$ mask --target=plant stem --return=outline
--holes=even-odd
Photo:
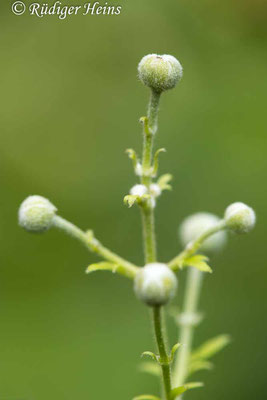
[[[160,94],[152,90],[149,104],[148,109],[148,117],[144,121],[144,127],[143,132],[144,138],[143,149],[142,172],[141,183],[147,186],[148,190],[151,183],[151,163],[153,147],[154,136],[156,132],[157,128],[157,115],[159,106]],[[154,213],[153,206],[151,201],[147,201],[141,208],[143,224],[143,233],[145,249],[145,258],[146,263],[150,263],[156,260],[156,244],[154,224]]]
[[[155,234],[154,217],[154,213],[153,208],[149,205],[143,205],[142,208],[143,233],[143,234],[145,250],[145,262],[146,264],[155,262],[156,260],[156,241]]]
[[[166,400],[170,400],[171,390],[171,378],[170,365],[169,358],[167,353],[165,344],[161,312],[162,312],[162,307],[153,307],[153,320],[156,339],[159,353],[160,357],[160,361],[162,372],[163,382],[164,388],[164,392]]]
[[[94,252],[101,256],[105,259],[126,268],[130,276],[134,277],[138,271],[138,267],[119,256],[108,249],[101,244],[93,235],[92,231],[86,232],[83,231],[79,228],[70,222],[61,217],[56,215],[54,218],[53,223],[55,227],[60,229],[79,240],[92,252]]]
[[[169,267],[173,269],[173,270],[177,270],[184,260],[192,255],[197,252],[197,251],[201,246],[205,240],[214,234],[226,228],[225,221],[221,220],[217,225],[207,230],[193,241],[190,243],[188,245],[179,255],[174,258],[168,263]]]
[[[144,135],[142,171],[141,183],[147,186],[148,190],[151,183],[151,172],[152,168],[151,163],[153,147],[154,136],[157,130],[157,117],[159,105],[160,94],[152,90],[148,110],[148,117],[143,119],[144,127],[143,131]],[[162,323],[161,307],[153,307],[152,313],[153,315],[153,324],[160,358],[165,398],[166,400],[170,400],[171,390],[171,382],[170,363],[166,348]],[[143,233],[145,253],[145,264],[156,262],[157,257],[156,252],[156,245],[154,219],[154,208],[152,202],[149,200],[141,206],[143,229]]]
[[[184,317],[184,324],[181,320],[180,325],[181,327],[179,341],[182,345],[179,350],[174,369],[173,377],[175,386],[179,386],[184,384],[188,371],[188,364],[191,352],[192,343],[193,339],[194,327],[195,325],[192,317],[196,315],[201,289],[203,277],[203,273],[200,271],[190,266],[187,272],[187,279],[185,291],[185,296],[183,312],[182,316],[189,316],[188,321]]]

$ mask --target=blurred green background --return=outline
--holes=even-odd
[[[160,127],[155,146],[168,148],[167,154],[161,156],[160,172],[170,172],[174,175],[173,192],[162,195],[157,208],[157,232],[160,261],[167,261],[180,250],[176,229],[184,217],[196,211],[208,211],[221,215],[227,205],[234,201],[244,201],[255,208],[258,218],[257,228],[248,236],[232,236],[225,252],[211,259],[215,274],[206,277],[201,303],[206,318],[197,331],[195,345],[219,333],[230,333],[233,343],[215,359],[216,367],[212,372],[199,373],[194,379],[205,380],[205,388],[191,392],[185,397],[192,400],[263,399],[266,395],[266,264],[265,260],[267,207],[266,172],[267,167],[266,118],[267,9],[265,0],[219,1],[121,0],[122,11],[120,16],[79,16],[60,21],[55,17],[39,19],[25,14],[19,17],[12,14],[9,1],[0,2],[1,60],[0,153],[1,194],[0,220],[0,398],[8,400],[55,400],[92,399],[127,400],[140,393],[158,393],[158,379],[138,372],[140,353],[154,347],[147,309],[134,298],[130,282],[105,272],[86,277],[86,265],[98,260],[75,241],[54,230],[42,236],[28,234],[17,226],[17,208],[28,194],[43,194],[58,206],[60,214],[83,228],[92,228],[103,243],[137,263],[143,263],[140,219],[137,207],[129,210],[123,205],[122,198],[136,181],[124,149],[131,147],[141,151],[141,128],[137,121],[145,112],[149,91],[138,82],[136,67],[142,56],[152,52],[174,54],[184,66],[184,78],[177,88],[163,95],[160,113]],[[170,343],[177,341],[175,325],[170,321]],[[185,275],[180,273],[180,298]]]

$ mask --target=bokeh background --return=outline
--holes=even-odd
[[[81,227],[94,229],[96,236],[108,246],[137,263],[143,263],[140,219],[137,207],[129,210],[122,204],[123,197],[136,180],[124,151],[129,146],[141,151],[141,128],[137,121],[145,112],[149,91],[137,81],[136,66],[142,56],[150,52],[169,53],[179,58],[184,68],[184,78],[177,88],[163,96],[160,113],[160,128],[156,140],[156,147],[166,147],[168,152],[161,156],[160,172],[170,172],[174,175],[173,192],[164,194],[157,205],[157,230],[159,259],[166,262],[180,250],[176,229],[184,217],[196,211],[208,211],[221,215],[227,205],[234,201],[243,201],[256,208],[258,219],[257,228],[249,236],[232,236],[224,253],[212,257],[213,275],[206,277],[201,303],[206,318],[198,329],[195,344],[220,333],[229,333],[233,340],[231,345],[216,357],[214,371],[196,374],[195,379],[204,380],[206,388],[190,392],[186,397],[193,400],[258,399],[266,397],[266,243],[267,193],[266,189],[267,149],[266,136],[267,46],[266,2],[262,0],[190,0],[147,0],[121,1],[122,11],[120,16],[79,16],[60,21],[55,17],[39,19],[25,14],[19,17],[12,14],[9,0],[0,4],[1,75],[0,228],[0,398],[7,400],[55,400],[92,399],[127,400],[140,393],[158,393],[158,379],[137,371],[141,353],[154,347],[147,309],[135,299],[130,282],[108,273],[85,276],[86,265],[98,260],[72,239],[55,230],[43,235],[30,235],[17,226],[17,208],[28,194],[43,194],[56,204],[61,214]],[[170,343],[177,342],[176,326],[170,320]],[[180,273],[180,299],[186,273]]]

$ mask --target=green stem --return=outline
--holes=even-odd
[[[153,90],[151,92],[150,100],[148,108],[148,113],[149,127],[152,134],[155,134],[157,130],[158,113],[159,109],[159,102],[161,93],[160,93]]]
[[[162,308],[160,307],[153,307],[153,320],[156,339],[159,353],[160,357],[160,361],[162,372],[163,381],[165,398],[167,400],[171,400],[171,380],[170,363],[166,348],[164,339],[164,335],[162,325],[162,318],[161,314]]]
[[[226,228],[225,221],[221,220],[217,225],[207,230],[193,241],[190,243],[188,245],[180,254],[171,260],[168,264],[168,266],[174,270],[177,270],[184,260],[189,257],[196,253],[198,249],[199,249],[205,240],[214,234]]]
[[[149,188],[151,181],[151,177],[152,165],[151,167],[154,136],[157,130],[157,117],[159,105],[160,94],[152,90],[148,110],[148,117],[143,119],[144,128],[143,131],[144,135],[142,171],[141,183]],[[153,307],[153,324],[160,358],[165,398],[166,400],[170,400],[171,392],[171,382],[170,363],[166,348],[162,324],[161,307]],[[150,200],[147,200],[141,207],[143,227],[143,233],[145,252],[145,264],[156,262],[157,257],[156,252],[156,244],[154,220],[154,207]]]
[[[183,323],[182,319],[180,323],[181,327],[179,341],[182,345],[179,350],[174,369],[173,376],[175,386],[180,386],[184,384],[188,371],[188,364],[191,352],[193,338],[194,328],[195,325],[193,320],[194,315],[196,315],[201,289],[203,276],[202,272],[194,268],[190,267],[187,273],[187,280],[186,284],[184,305],[182,314],[185,318]],[[186,316],[190,317],[187,320]]]
[[[145,262],[146,264],[155,262],[156,260],[156,240],[155,235],[154,216],[154,212],[150,205],[143,205],[141,210],[142,212],[143,230],[143,234],[145,249]]]
[[[142,172],[141,183],[149,188],[151,181],[151,166],[153,146],[154,136],[156,132],[157,128],[157,117],[159,105],[160,95],[152,90],[149,104],[148,109],[148,117],[144,119],[143,123],[144,123],[143,133],[144,137],[142,167]],[[154,224],[154,211],[152,203],[148,200],[147,202],[143,204],[141,208],[143,224],[143,233],[145,249],[145,255],[146,263],[150,263],[156,261],[156,242]]]
[[[130,275],[135,276],[138,271],[138,267],[119,256],[108,249],[101,244],[93,235],[92,231],[86,232],[83,231],[79,228],[70,222],[61,217],[56,215],[53,220],[53,225],[68,234],[72,236],[80,241],[92,252],[96,253],[105,259],[126,268]]]

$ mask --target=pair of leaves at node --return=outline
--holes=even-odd
[[[152,177],[156,177],[157,175],[159,164],[159,154],[163,152],[166,152],[166,149],[162,148],[160,148],[155,152],[154,156],[153,165],[149,170],[145,171],[142,170],[142,166],[138,157],[136,153],[133,149],[127,149],[126,152],[131,160],[132,160],[135,173],[138,176],[143,176],[143,175]]]
[[[187,266],[196,268],[201,271],[203,272],[207,272],[212,273],[212,269],[211,268],[208,264],[207,261],[210,260],[206,256],[196,254],[198,255],[194,255],[181,260],[178,264],[178,268],[182,268]]]
[[[201,387],[204,385],[200,382],[191,382],[175,388],[171,391],[171,400],[174,400],[179,396],[188,390],[195,388]],[[136,397],[132,400],[162,400],[158,397],[153,395],[141,395]]]
[[[142,353],[141,357],[147,356],[153,359],[156,363],[149,361],[151,362],[144,362],[140,365],[140,369],[143,373],[144,372],[157,376],[161,375],[160,374],[160,366],[162,363],[161,359],[160,361],[160,356],[155,354],[155,353],[148,351],[146,351]],[[168,358],[167,363],[170,364],[173,362],[176,351],[177,351],[181,344],[180,343],[176,343],[172,348],[170,354]]]
[[[136,203],[140,205],[141,205],[146,201],[152,198],[153,197],[151,194],[147,193],[140,196],[139,195],[135,195],[129,194],[124,197],[124,203],[130,208]],[[172,178],[171,174],[166,174],[161,176],[157,182],[157,185],[160,187],[161,191],[166,190],[171,190],[171,185],[170,187],[169,182]]]
[[[137,195],[126,195],[124,198],[124,203],[130,208],[136,203],[140,205],[141,204],[145,201],[146,201],[152,197],[150,194],[145,194],[141,196]]]
[[[230,343],[230,339],[229,335],[224,334],[215,337],[205,342],[192,353],[189,362],[188,368],[188,372],[187,376],[191,375],[195,372],[202,370],[208,370],[212,369],[213,365],[209,360]],[[140,366],[140,370],[143,372],[148,373],[155,376],[160,376],[160,369],[159,365],[152,362],[143,362]]]
[[[211,358],[229,344],[231,340],[229,335],[222,334],[206,341],[202,345],[192,352],[189,362],[188,371],[188,375],[190,375],[197,371],[202,370],[208,370],[212,369],[213,365],[209,360]]]
[[[113,273],[117,273],[123,276],[128,278],[133,279],[136,273],[134,270],[134,267],[130,268],[131,267],[128,268],[125,266],[109,262],[101,262],[89,265],[86,270],[87,275],[88,274],[97,271],[110,271]],[[136,267],[137,271],[138,267]]]
[[[161,360],[160,356],[150,351],[146,351],[142,353],[141,357],[147,356],[150,357],[160,365],[165,364],[170,364],[172,363],[176,352],[180,346],[180,343],[176,343],[172,348],[167,360]]]

